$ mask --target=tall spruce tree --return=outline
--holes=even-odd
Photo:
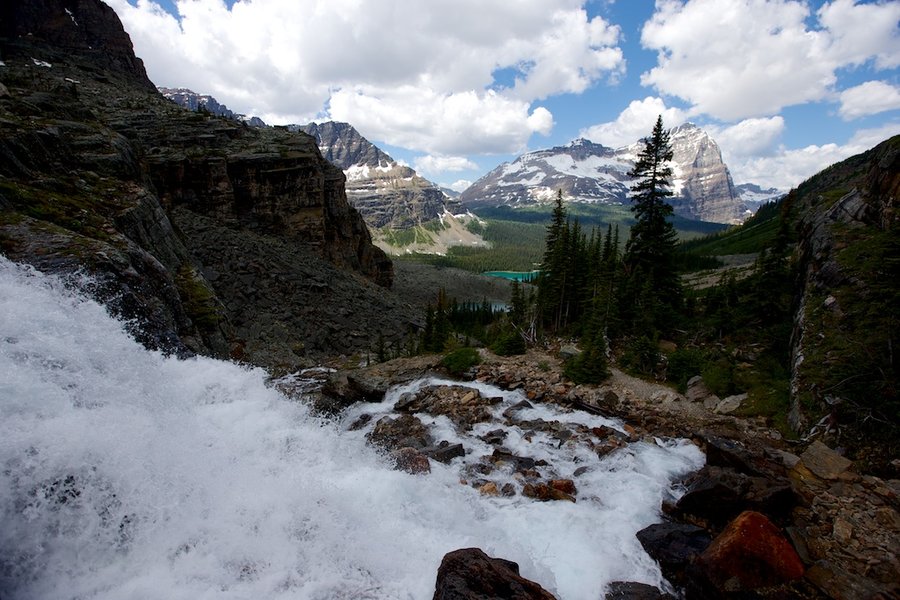
[[[667,199],[673,195],[670,188],[673,172],[670,163],[673,153],[669,140],[669,133],[665,129],[660,115],[650,136],[644,139],[644,146],[633,169],[628,174],[636,180],[631,188],[633,203],[632,210],[636,220],[626,244],[623,261],[629,276],[636,279],[629,288],[640,292],[629,298],[623,298],[624,304],[632,309],[632,323],[651,323],[656,329],[663,329],[672,324],[667,322],[675,309],[681,306],[682,291],[675,263],[675,251],[677,235],[673,226],[668,219],[674,212]]]

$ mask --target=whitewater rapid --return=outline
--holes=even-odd
[[[704,456],[690,443],[633,444],[612,454],[579,482],[578,503],[487,497],[460,482],[458,465],[433,463],[429,476],[415,476],[390,469],[390,461],[366,445],[363,431],[346,431],[346,423],[313,418],[303,403],[286,398],[268,385],[265,371],[200,357],[184,360],[145,350],[100,306],[60,282],[0,258],[0,595],[4,599],[335,599],[427,599],[433,595],[436,570],[445,552],[470,546],[519,563],[522,574],[567,600],[597,599],[610,581],[625,580],[662,584],[658,567],[642,550],[633,533],[660,518],[659,507],[677,476],[700,467]],[[353,412],[382,412],[382,404],[353,408]]]

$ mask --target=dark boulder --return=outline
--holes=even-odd
[[[657,588],[648,584],[633,582],[612,582],[608,588],[604,600],[674,600],[674,596],[663,592]]]
[[[636,535],[644,549],[652,558],[658,562],[664,576],[670,581],[679,585],[684,582],[684,570],[693,561],[707,548],[711,541],[711,536],[703,529],[694,525],[671,523],[662,523],[652,525],[640,531]]]
[[[465,456],[465,449],[461,443],[452,444],[445,440],[440,442],[435,446],[430,446],[423,449],[422,452],[429,457],[439,462],[448,463],[454,458]]]
[[[687,516],[715,527],[722,527],[737,515],[746,510],[752,510],[764,513],[775,519],[782,519],[789,515],[797,500],[789,481],[785,479],[773,479],[746,475],[729,468],[706,466],[694,475],[690,480],[688,490],[675,506],[674,515],[682,518]]]
[[[490,557],[478,548],[468,548],[454,551],[445,555],[438,571],[433,600],[555,600],[554,596],[545,590],[538,584],[520,576],[517,563],[502,559]]]

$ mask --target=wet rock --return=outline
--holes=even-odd
[[[373,419],[371,414],[366,413],[359,416],[348,428],[351,431],[356,431],[361,429]]]
[[[644,549],[651,557],[659,563],[662,573],[670,582],[680,585],[684,583],[685,579],[684,569],[708,547],[711,541],[711,537],[707,531],[699,527],[693,525],[674,523],[661,523],[652,525],[638,532],[636,536]]]
[[[501,445],[509,433],[505,430],[501,429],[496,429],[490,431],[484,435],[479,438],[485,442],[492,445]]]
[[[354,372],[347,376],[348,383],[355,392],[366,402],[378,403],[383,401],[387,390],[390,387],[391,383],[388,379],[364,372]]]
[[[454,458],[465,456],[465,449],[461,443],[452,444],[447,441],[442,441],[436,446],[430,446],[423,449],[422,452],[429,457],[439,462],[448,463]]]
[[[499,495],[499,491],[495,482],[488,482],[479,486],[478,490],[482,495],[495,496]]]
[[[745,510],[759,511],[778,519],[786,517],[795,504],[797,499],[789,482],[761,477],[752,477],[727,468],[707,466],[693,476],[688,490],[676,504],[674,513],[679,516],[689,515],[713,526],[721,526]]]
[[[478,548],[467,548],[445,554],[438,571],[433,600],[483,600],[492,599],[527,600],[555,600],[554,596],[545,590],[538,584],[520,576],[517,563],[497,558],[491,558]]]
[[[576,500],[572,495],[553,487],[549,484],[545,483],[527,483],[523,486],[522,495],[541,501],[547,501],[566,500],[574,503]]]
[[[423,412],[433,415],[446,415],[460,430],[468,430],[474,425],[491,419],[490,407],[498,403],[501,399],[484,397],[476,390],[460,386],[429,386],[419,391],[412,399],[406,398],[397,403],[402,403],[401,408],[407,412]]]
[[[431,445],[433,441],[424,424],[417,417],[410,415],[402,415],[395,418],[385,416],[380,419],[366,437],[369,442],[375,445],[389,450],[407,447],[421,449]]]
[[[748,511],[743,513],[730,523],[720,535],[715,538],[699,559],[699,565],[705,578],[721,593],[742,591],[775,586],[803,577],[804,567],[796,552],[781,532],[768,518],[758,512]]]
[[[657,588],[648,584],[633,582],[612,582],[606,590],[605,600],[675,600],[674,596],[664,593]]]
[[[569,495],[573,496],[578,492],[574,483],[571,479],[555,479],[551,480],[549,485],[554,489]]]
[[[516,412],[523,409],[529,409],[534,407],[528,400],[523,400],[508,408],[503,412],[503,416],[508,419],[514,418]]]
[[[395,461],[395,468],[414,475],[430,473],[431,469],[428,457],[418,450],[410,447],[404,447],[393,451],[391,454]]]
[[[495,463],[504,462],[513,465],[516,471],[522,471],[532,469],[537,465],[535,459],[528,457],[520,457],[502,449],[495,449],[490,459]]]

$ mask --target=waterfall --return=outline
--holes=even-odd
[[[268,382],[264,370],[202,357],[180,359],[144,349],[99,305],[60,280],[0,259],[0,597],[7,600],[162,598],[427,599],[433,594],[436,570],[445,552],[471,545],[520,564],[521,573],[565,599],[597,599],[608,581],[629,580],[660,584],[660,572],[633,536],[638,529],[660,520],[659,503],[670,494],[673,479],[703,464],[702,453],[686,441],[639,442],[599,460],[578,482],[578,502],[536,502],[524,497],[486,497],[460,482],[459,465],[434,463],[427,477],[392,470],[390,460],[365,444],[364,431],[347,431],[346,420],[363,412],[386,412],[391,404],[354,406],[342,422],[313,417],[304,404],[281,395]],[[471,456],[480,450],[476,442],[468,440]],[[570,452],[557,460],[583,460]],[[445,423],[446,437],[457,435]]]

